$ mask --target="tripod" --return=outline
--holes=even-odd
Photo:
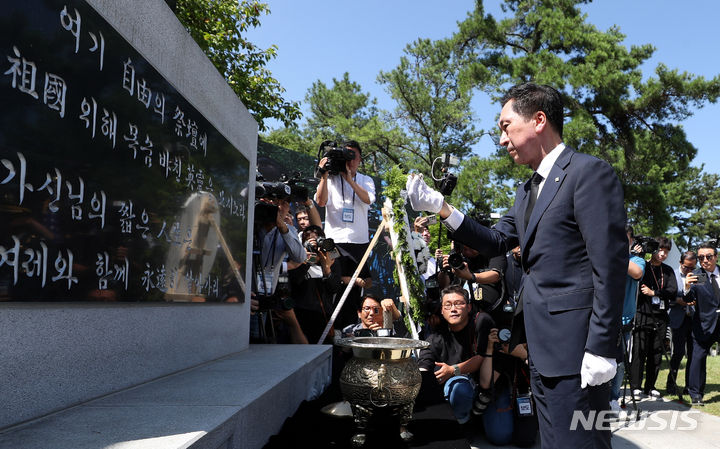
[[[625,336],[625,333],[622,329],[620,335],[622,341],[623,361],[624,365],[623,382],[623,393],[620,406],[624,409],[626,406],[626,397],[630,382],[629,375],[630,365],[628,352],[629,346]],[[632,406],[635,412],[636,420],[639,420],[640,414],[641,412],[637,404],[636,399],[634,394],[631,394],[631,398]]]
[[[270,295],[267,293],[268,287],[266,280],[264,271],[261,260],[261,248],[260,241],[256,228],[253,233],[253,265],[254,271],[252,279],[252,283],[255,287],[253,291],[257,292],[259,301],[261,296],[266,297]],[[261,310],[255,312],[258,325],[259,341],[263,343],[274,343],[276,339],[275,331],[270,310]],[[269,336],[266,328],[269,324],[270,329]]]

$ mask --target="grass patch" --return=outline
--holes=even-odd
[[[707,356],[707,376],[704,400],[705,406],[699,409],[705,412],[716,416],[720,416],[720,356]],[[663,395],[664,399],[675,400],[680,398],[676,395],[667,395],[664,390],[669,370],[669,361],[663,358],[658,378],[656,383],[656,387]],[[684,359],[681,363],[677,381],[680,391],[685,385],[685,372],[687,359]],[[690,400],[689,396],[682,396],[688,406]]]

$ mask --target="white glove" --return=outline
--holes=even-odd
[[[407,179],[406,188],[411,207],[416,211],[427,211],[433,213],[438,213],[442,208],[444,201],[443,195],[427,186],[423,179],[423,174],[410,174]]]
[[[585,388],[587,386],[595,386],[603,384],[609,381],[615,376],[617,368],[617,363],[615,359],[598,356],[588,352],[585,352],[582,362],[580,376],[581,374],[581,388]]]

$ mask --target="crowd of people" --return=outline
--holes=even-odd
[[[665,388],[669,394],[689,394],[693,405],[702,406],[707,355],[713,343],[720,340],[717,313],[720,301],[716,247],[709,243],[683,253],[676,268],[665,263],[672,244],[665,238],[637,240],[627,223],[621,185],[610,164],[567,147],[562,141],[563,105],[560,94],[551,87],[527,83],[511,88],[503,100],[499,123],[501,142],[516,163],[531,166],[534,176],[518,188],[515,203],[506,215],[495,222],[463,214],[423,181],[422,175],[408,175],[408,201],[417,214],[411,236],[427,248],[432,238],[428,224],[439,217],[451,243],[449,254],[435,247],[418,263],[426,294],[422,307],[427,319],[419,325],[421,338],[431,343],[416,356],[421,373],[437,384],[459,423],[479,427],[493,444],[533,445],[539,435],[543,447],[610,447],[610,430],[602,424],[570,431],[570,423],[576,410],[592,417],[594,412],[620,409],[621,389],[631,390],[634,397],[661,397],[656,385],[663,355],[671,361]],[[358,172],[363,154],[358,142],[348,141],[340,149],[347,160],[340,169],[322,157],[316,171],[320,180],[314,196],[295,201],[292,209],[287,197],[269,199],[274,208],[255,233],[251,342],[332,343],[335,338],[370,335],[408,336],[400,298],[383,298],[373,293],[373,276],[365,264],[357,271],[369,244],[368,212],[376,196],[373,179]],[[683,356],[688,359],[682,390],[677,377]],[[324,223],[316,208],[324,208]]]

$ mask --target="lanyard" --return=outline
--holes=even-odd
[[[276,227],[273,231],[275,232],[273,236],[273,239],[271,247],[271,253],[269,259],[266,259],[263,264],[263,269],[266,265],[267,267],[268,262],[271,262],[272,266],[274,266],[274,257],[277,238],[278,234],[277,229]]]
[[[344,205],[345,204],[344,189],[345,179],[341,177],[341,188],[343,200],[342,204]],[[354,209],[355,194],[356,194],[354,190],[353,189],[352,204],[352,205]],[[353,178],[354,182],[356,179],[357,173]]]
[[[664,279],[662,271],[662,265],[659,266],[660,270],[660,281],[659,283],[655,272],[654,267],[655,266],[651,265],[651,272],[653,275],[655,282],[656,286],[658,289],[658,291],[663,289],[664,283]]]

